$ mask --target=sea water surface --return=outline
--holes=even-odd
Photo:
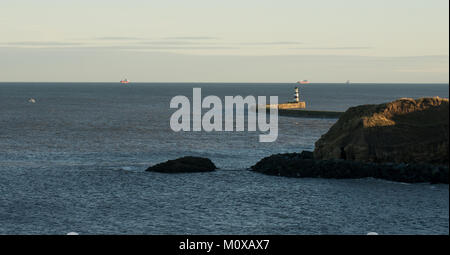
[[[69,232],[84,234],[365,234],[372,231],[381,234],[449,234],[449,185],[409,184],[372,179],[349,180],[301,179],[267,176],[246,170],[262,158],[276,153],[295,152],[314,149],[314,142],[335,123],[335,119],[308,119],[279,116],[279,137],[274,143],[258,143],[259,132],[172,132],[169,123],[171,114],[177,109],[169,109],[170,99],[177,95],[192,96],[192,87],[201,87],[203,96],[279,96],[279,102],[292,100],[294,84],[155,83],[131,83],[125,86],[113,83],[0,83],[0,234],[65,234]],[[343,111],[354,105],[386,102],[402,97],[440,96],[449,98],[449,84],[309,84],[300,88],[301,94],[309,109]],[[220,169],[212,173],[172,174],[151,173],[143,171],[150,165],[187,155],[209,157]],[[28,102],[29,97],[37,100],[34,104]]]

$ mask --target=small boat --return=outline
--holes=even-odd
[[[36,100],[34,98],[32,98],[28,99],[29,104],[30,103],[34,103],[32,104],[36,103]]]
[[[120,83],[125,84],[129,83],[129,80],[128,79],[124,79],[120,81]]]
[[[351,83],[350,80],[347,80],[345,84],[349,85]]]
[[[298,84],[309,84],[309,81],[307,80],[300,80],[302,81],[297,81]]]

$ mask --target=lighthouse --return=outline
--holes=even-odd
[[[299,103],[300,101],[299,92],[299,88],[297,87],[295,87],[294,99],[296,103]]]
[[[287,102],[285,103],[277,104],[279,110],[296,109],[305,109],[306,107],[306,102],[304,101],[300,101],[299,88],[300,87],[295,87],[294,90],[294,101]],[[270,108],[271,106],[272,105],[266,104],[266,108]]]

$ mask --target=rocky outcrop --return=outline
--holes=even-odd
[[[196,157],[187,156],[173,160],[170,160],[163,163],[158,164],[148,168],[146,171],[166,173],[183,173],[202,172],[206,172],[213,171],[217,168],[212,161],[206,158]]]
[[[404,98],[388,103],[377,105],[365,105],[349,108],[330,129],[327,133],[318,140],[315,145],[314,158],[323,160],[338,159],[365,162],[374,162],[378,163],[385,162],[408,163],[428,163],[448,166],[449,160],[449,99],[443,99],[437,98],[424,98],[416,99]]]
[[[314,159],[311,152],[303,152],[299,153],[277,154],[264,158],[255,165],[251,167],[252,171],[270,175],[301,178],[304,177],[330,178],[342,179],[345,178],[365,178],[370,177],[394,181],[413,183],[421,182],[440,183],[448,183],[449,179],[448,175],[449,171],[448,166],[440,166],[428,164],[408,164],[386,163],[368,163],[338,159],[324,160],[320,160]]]

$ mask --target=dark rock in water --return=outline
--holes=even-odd
[[[436,98],[422,98],[418,99],[404,98],[388,103],[376,105],[363,105],[349,108],[330,129],[315,143],[314,158],[322,160],[339,159],[366,162],[384,163],[388,162],[405,163],[427,163],[448,166],[449,160],[449,99]]]
[[[217,168],[211,160],[206,158],[188,156],[172,160],[170,160],[163,163],[160,163],[148,168],[146,171],[158,172],[165,173],[181,173],[202,172],[206,172],[213,171]]]
[[[339,159],[321,160],[313,159],[308,152],[299,153],[277,154],[264,158],[255,165],[251,167],[251,170],[265,174],[272,175],[290,177],[307,177],[330,178],[340,179],[347,178],[365,178],[370,177],[394,181],[413,183],[421,182],[442,183],[449,183],[449,170],[448,166],[439,166],[428,164],[410,164],[359,162]]]

